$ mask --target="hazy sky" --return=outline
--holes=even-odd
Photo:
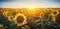
[[[51,7],[56,8],[60,8],[60,0],[0,0],[0,8],[28,8],[29,6],[33,6],[37,8],[50,8]]]

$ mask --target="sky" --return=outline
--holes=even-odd
[[[60,0],[0,0],[0,8],[26,8],[30,7],[41,8],[60,8]]]

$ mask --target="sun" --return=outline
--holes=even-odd
[[[27,8],[31,11],[35,9],[37,7],[34,5],[29,5]]]
[[[32,9],[36,7],[34,5],[30,5],[28,8]]]

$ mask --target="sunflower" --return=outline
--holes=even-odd
[[[8,20],[11,21],[13,21],[13,16],[8,16]]]
[[[59,14],[58,10],[56,10],[51,13],[56,16],[57,15]]]
[[[14,21],[17,25],[18,26],[24,26],[22,25],[26,24],[26,16],[20,13],[19,13],[15,16]]]
[[[52,16],[52,21],[55,22],[57,20],[55,19],[58,14],[59,14],[58,10],[55,10],[48,16]]]
[[[52,16],[51,20],[52,19],[51,21],[55,22],[56,21],[55,16],[56,15],[50,14],[49,13],[49,17]]]
[[[5,17],[8,17],[8,13],[10,13],[8,11],[4,11],[3,14]]]
[[[44,13],[40,13],[40,14],[41,19],[44,15]]]

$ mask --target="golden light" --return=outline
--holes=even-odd
[[[31,11],[35,9],[37,7],[34,5],[29,5],[27,8]]]
[[[26,16],[20,13],[19,13],[15,16],[14,20],[18,27],[19,26],[24,26],[22,25],[26,24]]]

